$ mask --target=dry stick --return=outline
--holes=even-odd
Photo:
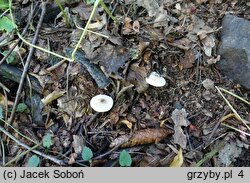
[[[27,24],[24,29],[21,35],[27,34],[26,33],[28,29],[33,16],[34,16],[35,10],[38,4],[39,3],[36,3],[32,11],[31,12],[31,13],[28,20]],[[17,39],[16,43],[11,47],[5,56],[1,59],[0,64],[1,65],[8,57],[13,51],[20,41],[20,37],[19,39]]]
[[[35,49],[34,47],[31,47],[25,64],[21,78],[19,86],[17,92],[14,104],[12,109],[10,119],[9,117],[9,121],[10,125],[12,121],[13,120],[17,105],[19,101],[21,94],[24,82],[26,78],[29,67],[33,53]],[[47,2],[43,2],[42,5],[42,10],[38,24],[36,28],[36,31],[34,37],[32,41],[32,44],[35,44],[38,38],[38,36],[42,23],[44,16],[46,12],[46,6]]]
[[[56,157],[48,155],[45,154],[41,152],[36,150],[32,150],[32,152],[46,159],[48,159],[55,163],[59,165],[65,165],[64,161],[56,159]],[[21,146],[29,150],[30,149],[32,148],[27,145],[23,143],[17,139],[7,131],[1,126],[0,127],[0,131],[2,132],[10,138],[16,143]]]

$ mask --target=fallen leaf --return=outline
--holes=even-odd
[[[140,67],[138,63],[133,63],[135,64],[131,64],[129,71],[127,75],[127,81],[128,81],[135,85],[136,88],[135,88],[137,92],[141,93],[145,91],[148,87],[148,85],[145,80],[145,79],[147,76],[147,71],[145,67],[141,66]]]
[[[184,59],[183,57],[180,61],[180,65],[181,69],[183,68],[185,69],[192,68],[195,62],[195,58],[196,59],[193,51],[191,50],[187,50],[186,52],[185,50],[185,54]]]
[[[174,129],[174,133],[173,137],[174,139],[174,143],[179,145],[184,149],[186,149],[187,141],[186,135],[184,133],[181,127],[179,126],[175,126]]]
[[[183,157],[182,150],[180,147],[180,151],[179,149],[178,153],[174,158],[171,164],[170,163],[170,167],[181,167],[183,163]]]
[[[183,107],[182,109],[178,110],[180,109],[175,109],[172,113],[171,118],[173,121],[176,127],[177,126],[185,126],[185,127],[189,125],[190,123],[187,119],[187,115],[189,114],[187,114],[185,109]]]
[[[42,101],[44,105],[48,105],[55,100],[62,96],[63,96],[66,91],[54,91],[41,100]]]
[[[116,47],[109,44],[98,48],[93,54],[96,56],[93,58],[91,58],[91,62],[95,63],[95,64],[99,63],[100,66],[104,68],[105,73],[109,75],[109,74],[113,73],[114,74],[119,75],[118,72],[119,69],[124,67],[125,63],[129,58],[129,56],[128,52],[125,48],[121,47]]]
[[[130,129],[132,129],[133,124],[129,121],[127,120],[123,120],[120,122],[124,124]]]

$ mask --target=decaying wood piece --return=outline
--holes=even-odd
[[[114,140],[110,145],[110,147],[113,147],[122,143],[121,147],[130,147],[138,145],[142,145],[146,144],[155,143],[160,141],[164,139],[173,133],[172,130],[164,128],[160,128],[158,129],[147,129],[136,131],[133,133],[131,137],[128,135],[123,135]]]

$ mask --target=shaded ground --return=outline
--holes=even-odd
[[[43,89],[41,94],[30,93],[26,86],[20,101],[29,106],[29,111],[16,113],[12,124],[18,131],[35,140],[40,141],[47,132],[53,134],[53,145],[48,151],[41,147],[38,150],[66,161],[68,166],[80,166],[84,164],[88,166],[119,166],[118,161],[119,153],[124,149],[115,144],[116,149],[111,150],[110,145],[119,136],[132,134],[138,130],[167,128],[173,130],[173,134],[159,141],[155,139],[156,143],[146,144],[124,148],[131,154],[133,162],[132,166],[169,166],[178,151],[182,148],[184,161],[182,166],[193,166],[222,143],[225,143],[212,158],[204,162],[201,166],[249,166],[249,137],[219,124],[220,120],[232,112],[226,103],[213,85],[219,86],[249,100],[249,91],[224,77],[217,68],[216,64],[218,56],[217,51],[219,44],[221,20],[226,13],[230,13],[250,19],[249,5],[244,1],[225,1],[221,0],[205,1],[151,1],[158,3],[154,4],[126,0],[128,1],[115,1],[107,4],[120,23],[116,25],[100,7],[97,12],[91,25],[93,31],[106,35],[108,38],[88,32],[86,39],[80,49],[84,50],[86,57],[99,66],[113,82],[105,89],[100,89],[87,71],[78,63],[72,63],[64,62],[55,68],[50,67],[61,60],[41,51],[36,50],[29,70],[38,80]],[[79,39],[81,32],[72,22],[72,28],[67,27],[62,16],[55,20],[58,11],[54,16],[51,9],[46,15],[39,36],[38,45],[64,55],[64,47],[74,47]],[[93,6],[88,6],[83,2],[63,5],[69,9],[69,20],[74,21],[81,27],[85,25]],[[106,113],[96,113],[89,105],[90,99],[97,94],[107,94],[116,100],[113,109]],[[24,4],[18,2],[13,5],[20,33],[25,24],[32,3],[28,2]],[[145,77],[152,71],[158,71],[167,81],[167,85],[159,89],[145,84]],[[225,94],[229,102],[243,119],[250,121],[249,107],[241,101],[229,95]],[[8,161],[20,154],[24,149],[11,140],[6,139],[3,133],[2,138],[5,144],[4,152]],[[5,96],[2,89],[0,94],[9,101],[14,102],[16,95],[18,84],[1,76],[0,81],[11,90]],[[182,108],[188,115],[184,118],[190,123],[181,127],[181,131],[179,135],[175,129],[176,124],[173,119],[173,112],[176,108],[180,112]],[[54,91],[61,91],[64,95],[43,106],[39,101]],[[81,157],[81,151],[84,146],[88,146],[94,153],[92,163],[84,162]],[[246,128],[238,119],[231,117],[224,122],[248,133]],[[32,153],[28,153],[17,160],[12,166],[25,166]],[[31,26],[25,37],[30,42],[34,35],[34,31]],[[21,55],[25,62],[29,48],[21,43],[19,47],[27,51]],[[51,166],[55,164],[43,158],[39,166]],[[30,142],[9,130],[14,135],[29,146],[34,146]],[[34,27],[37,23],[39,15],[35,15],[32,23]],[[230,154],[222,154],[227,144]],[[30,100],[36,101],[36,105],[31,106]],[[8,44],[0,48],[8,50]],[[51,4],[46,8],[51,8],[56,12],[57,8],[53,9]],[[15,64],[16,67],[22,68],[22,64]],[[209,81],[208,86],[204,84],[204,80]],[[151,140],[153,135],[146,137]]]

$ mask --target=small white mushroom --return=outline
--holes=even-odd
[[[113,99],[109,96],[100,94],[95,96],[90,100],[90,105],[95,111],[100,112],[106,112],[110,110],[113,106]]]
[[[165,85],[166,84],[166,80],[162,77],[156,72],[151,72],[149,76],[145,79],[147,83],[153,86],[157,87],[161,87]]]

